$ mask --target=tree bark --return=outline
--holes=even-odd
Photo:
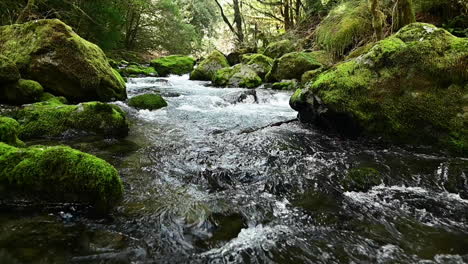
[[[406,25],[412,23],[416,22],[415,17],[412,0],[396,0],[396,1],[393,12],[393,23],[392,25],[393,31],[397,31]]]
[[[17,24],[24,23],[28,21],[32,13],[32,11],[35,5],[35,0],[28,0],[28,2],[27,4],[18,17],[15,23]]]
[[[233,0],[234,14],[234,22],[236,26],[237,34],[239,43],[243,43],[244,41],[244,35],[242,23],[242,17],[239,4],[239,0]]]

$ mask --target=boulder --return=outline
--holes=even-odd
[[[15,63],[21,74],[22,78],[38,81],[47,91],[57,95],[62,95],[73,101],[81,101],[98,100],[102,101],[121,100],[126,98],[125,83],[118,73],[111,67],[103,51],[97,46],[81,38],[68,26],[59,20],[54,19],[50,20],[38,20],[22,24],[18,24],[0,27],[0,53]]]
[[[48,101],[29,105],[13,114],[13,117],[21,124],[20,135],[20,139],[28,139],[50,137],[70,136],[74,133],[87,134],[107,135],[125,137],[128,133],[128,124],[126,119],[126,115],[118,106],[99,102],[91,102],[74,105],[69,105],[63,104],[60,98],[53,98]]]
[[[5,117],[0,116],[0,142],[3,142],[10,145],[17,146],[24,146],[24,143],[18,138],[20,127],[19,123],[15,120],[11,118]]]
[[[224,87],[233,87],[252,88],[256,88],[262,84],[262,80],[257,74],[249,65],[239,64],[234,66],[226,68],[221,69],[217,71],[213,79],[213,84],[217,86]]]
[[[223,96],[222,95],[222,99],[231,104],[246,103],[258,103],[258,99],[257,94],[255,88],[251,90],[237,91],[229,93]]]
[[[297,50],[297,48],[295,43],[289,40],[280,40],[282,41],[273,42],[268,45],[263,53],[265,55],[271,58],[277,58],[281,57],[286,54],[289,53],[293,52]]]
[[[249,54],[253,54],[257,53],[257,48],[255,47],[244,47],[236,49],[227,55],[226,57],[230,65],[233,66],[242,62],[242,57],[245,55]]]
[[[143,77],[147,76],[148,77],[153,77],[158,76],[158,72],[152,67],[148,67],[139,65],[129,65],[128,67],[122,68],[118,70],[123,76],[128,77]]]
[[[2,55],[0,55],[0,89],[2,84],[18,81],[21,77],[19,71],[16,66],[11,60],[6,57]]]
[[[299,83],[295,80],[284,80],[280,82],[273,83],[271,88],[274,90],[295,90],[297,87],[298,89]]]
[[[247,54],[242,57],[242,63],[250,66],[259,76],[264,81],[267,74],[267,73],[271,71],[274,61],[273,59],[264,55],[260,54]]]
[[[119,174],[116,169],[105,161],[65,146],[51,147],[37,146],[20,149],[0,142],[0,185],[5,191],[0,194],[3,198],[11,196],[16,198],[18,195],[33,199],[38,199],[57,202],[78,202],[92,205],[101,212],[106,212],[122,199],[123,187]]]
[[[222,53],[218,51],[214,51],[195,68],[190,75],[190,80],[196,80],[211,81],[218,70],[224,68],[229,67],[229,64],[226,58]]]
[[[320,61],[319,55],[318,57],[316,52],[294,52],[283,55],[281,58],[275,60],[271,71],[267,75],[266,79],[270,82],[293,79],[300,79],[305,72],[323,67],[323,65]]]
[[[128,104],[128,105],[137,109],[156,110],[168,106],[167,102],[163,99],[161,95],[157,94],[142,94],[144,95],[140,95],[130,98]]]
[[[414,23],[404,27],[396,34],[379,42],[366,53],[358,57],[337,65],[321,74],[303,90],[298,90],[291,99],[290,104],[298,112],[301,121],[314,123],[337,131],[344,134],[359,135],[378,135],[389,141],[414,144],[430,144],[452,149],[467,154],[468,147],[468,39],[455,37],[445,30],[429,24]]]
[[[3,103],[14,104],[18,105],[37,102],[39,101],[44,91],[42,86],[36,81],[20,79],[20,80],[6,84],[0,87],[0,102]]]
[[[181,75],[189,73],[193,70],[196,60],[191,57],[187,56],[175,55],[159,58],[151,61],[150,65],[155,68],[158,73],[162,76],[167,76],[171,74],[177,75]]]

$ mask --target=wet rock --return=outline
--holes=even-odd
[[[158,73],[162,76],[167,76],[171,74],[180,75],[190,73],[194,69],[195,61],[192,57],[176,55],[173,55],[152,60],[150,65],[155,68]]]
[[[216,86],[227,87],[227,86],[231,87],[254,88],[261,86],[262,80],[257,74],[253,68],[247,65],[239,64],[229,68],[225,68],[218,70],[215,74],[213,78],[213,84]]]
[[[380,136],[387,140],[398,143],[427,144],[448,148],[460,153],[468,153],[468,131],[467,127],[468,107],[467,94],[468,84],[468,54],[468,39],[458,38],[446,31],[429,24],[415,23],[402,28],[397,34],[379,42],[366,53],[354,59],[344,62],[321,74],[304,89],[294,95],[291,99],[291,106],[298,111],[302,121],[315,123],[327,128],[332,128],[344,134],[363,134]],[[352,125],[343,126],[343,122]]]
[[[348,171],[347,175],[342,179],[341,184],[345,191],[361,191],[366,192],[374,186],[380,185],[383,181],[383,177],[381,173],[375,169],[367,167],[363,167],[361,168],[354,168]]]
[[[230,103],[230,104],[245,103],[258,103],[258,99],[257,95],[256,90],[247,90],[249,91],[244,91],[232,92],[227,94],[222,97],[222,99]]]
[[[0,53],[16,64],[23,78],[37,81],[50,92],[56,95],[62,95],[73,101],[102,100],[100,101],[121,100],[126,98],[125,83],[121,77],[110,65],[102,50],[97,46],[81,38],[68,26],[59,20],[53,19],[51,20],[37,20],[23,24],[18,24],[0,27]]]
[[[167,102],[163,99],[161,95],[157,94],[142,94],[144,95],[140,95],[130,98],[128,104],[130,106],[139,109],[156,110],[167,106]]]
[[[211,81],[217,71],[223,68],[229,67],[229,64],[226,58],[222,53],[218,51],[214,51],[205,59],[191,72],[190,77],[191,80],[196,80]]]

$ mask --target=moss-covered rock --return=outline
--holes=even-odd
[[[282,41],[273,42],[268,45],[263,53],[265,55],[271,58],[277,58],[281,57],[286,54],[289,53],[293,52],[297,50],[296,44],[293,41],[289,40],[280,40]]]
[[[42,86],[36,81],[20,79],[16,82],[6,84],[0,87],[0,102],[11,104],[16,104],[18,105],[40,101],[40,99],[44,91]]]
[[[158,72],[152,67],[148,67],[140,65],[131,65],[129,66],[118,70],[123,76],[130,77],[136,77],[147,76],[151,77],[158,76]]]
[[[262,84],[262,80],[251,66],[246,65],[242,64],[239,64],[232,67],[221,69],[217,71],[213,79],[213,84],[217,86],[225,87],[227,86],[231,87],[254,88],[258,87]]]
[[[48,147],[38,146],[20,149],[0,142],[0,185],[4,186],[8,193],[2,193],[2,196],[12,194],[16,197],[20,194],[35,199],[39,197],[48,201],[69,202],[82,202],[91,204],[100,210],[106,211],[122,199],[123,189],[120,177],[116,169],[103,160],[68,147],[61,146],[57,147]]]
[[[68,26],[59,20],[38,20],[26,23],[0,27],[0,53],[15,63],[23,78],[38,81],[48,91],[58,95],[62,95],[73,101],[83,101],[96,100],[107,101],[126,98],[125,84],[112,68],[102,50],[97,46],[81,38]]]
[[[24,146],[24,143],[18,138],[20,127],[19,123],[15,120],[11,118],[5,117],[0,116],[0,141],[13,146]]]
[[[280,58],[275,60],[272,69],[268,74],[266,78],[269,82],[279,81],[283,80],[296,79],[300,80],[303,74],[308,71],[317,69],[323,67],[323,65],[318,59],[314,52],[295,52],[286,54]]]
[[[291,106],[298,111],[302,121],[313,122],[327,126],[344,133],[361,133],[380,136],[396,142],[419,144],[432,144],[455,149],[466,154],[468,147],[468,39],[455,37],[448,32],[429,24],[415,23],[402,28],[397,34],[379,42],[366,53],[356,58],[340,64],[323,73],[305,89],[291,99]]]
[[[242,63],[246,65],[249,65],[258,75],[263,80],[265,80],[266,74],[271,71],[274,61],[273,59],[264,55],[260,54],[247,54],[243,56],[242,57]]]
[[[273,83],[271,88],[274,90],[296,90],[299,84],[296,80],[284,80],[280,82]]]
[[[192,72],[196,61],[192,57],[177,55],[170,56],[159,58],[151,61],[151,66],[155,68],[158,73],[162,76],[167,76],[171,74],[180,75],[186,74]]]
[[[348,171],[347,175],[343,179],[341,183],[345,191],[367,191],[374,186],[380,185],[383,181],[383,177],[381,173],[375,169],[367,167],[362,167],[360,168],[354,168]]]
[[[21,77],[19,71],[16,66],[11,60],[4,56],[0,54],[0,87],[2,83],[3,84],[18,81]]]
[[[224,68],[229,67],[229,64],[226,58],[222,53],[218,51],[214,51],[205,59],[191,72],[190,77],[191,80],[198,80],[211,81],[218,70]]]
[[[301,82],[302,84],[306,84],[310,82],[315,80],[324,70],[324,68],[319,68],[317,69],[305,72],[302,76],[301,78]]]
[[[138,109],[156,110],[168,106],[167,102],[163,99],[161,95],[157,94],[142,94],[144,95],[140,95],[130,98],[128,104],[128,105]]]
[[[59,97],[55,97],[47,101],[30,105],[16,112],[13,116],[21,125],[20,134],[20,139],[27,139],[49,137],[57,137],[65,135],[71,136],[70,132],[74,132],[103,135],[124,136],[128,135],[128,124],[126,119],[126,115],[118,106],[99,102],[91,102],[74,105],[64,105]]]

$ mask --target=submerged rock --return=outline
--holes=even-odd
[[[20,139],[26,139],[63,136],[69,132],[76,132],[96,134],[101,135],[124,136],[128,135],[128,124],[126,119],[126,115],[118,106],[99,102],[90,102],[77,105],[66,105],[58,98],[53,98],[48,101],[34,104],[26,107],[15,113],[14,118],[21,124],[20,135]]]
[[[366,167],[356,168],[351,169],[343,179],[341,183],[345,191],[363,191],[363,192],[367,191],[373,187],[379,185],[383,182],[383,178],[381,173],[375,169]]]
[[[296,51],[297,49],[296,44],[289,40],[280,40],[282,41],[273,42],[269,44],[266,48],[263,54],[271,58],[277,58],[281,57],[286,54],[289,53]]]
[[[191,72],[194,68],[195,63],[196,61],[192,57],[177,55],[170,56],[159,58],[151,61],[151,66],[155,68],[158,73],[162,76],[167,76],[171,74],[180,75],[186,74]]]
[[[396,142],[418,144],[432,144],[452,148],[467,154],[468,147],[468,39],[455,37],[448,32],[429,24],[415,23],[402,28],[397,34],[379,42],[366,53],[354,59],[344,62],[321,74],[306,89],[300,90],[290,99],[291,106],[299,112],[300,119],[305,122],[313,122],[345,134],[363,134],[377,135]]]
[[[20,127],[19,123],[15,120],[11,118],[5,117],[0,116],[0,142],[3,142],[10,145],[17,146],[22,146],[25,144],[18,138]]]
[[[198,80],[211,81],[217,71],[223,68],[229,67],[229,64],[226,58],[222,53],[218,51],[214,51],[205,59],[191,72],[190,77],[191,80]]]
[[[246,65],[250,66],[259,76],[263,80],[265,80],[265,77],[267,73],[271,71],[274,61],[273,59],[264,55],[260,54],[247,54],[249,55],[244,55],[242,58],[242,62]]]
[[[296,79],[300,80],[303,74],[308,71],[317,69],[323,67],[323,64],[319,61],[320,58],[316,52],[294,52],[286,54],[280,58],[275,60],[273,66],[271,70],[266,77],[267,81],[271,82],[285,80]]]
[[[256,90],[252,89],[253,90],[242,91],[238,91],[229,93],[223,96],[222,99],[232,104],[242,103],[245,102],[254,103],[258,103],[258,99],[257,95]]]
[[[261,86],[262,80],[257,74],[254,69],[250,66],[242,64],[239,64],[232,67],[226,68],[221,69],[217,71],[213,79],[214,85],[224,87],[228,86],[231,87],[254,88]]]
[[[97,46],[81,38],[68,26],[59,20],[54,19],[50,20],[38,20],[26,23],[0,27],[0,53],[16,64],[23,78],[37,81],[48,91],[58,95],[62,95],[73,101],[102,100],[100,101],[121,100],[126,98],[125,83],[118,73],[112,68],[102,50]]]
[[[139,109],[156,110],[167,106],[167,102],[163,99],[161,95],[157,94],[142,94],[144,95],[140,95],[130,98],[128,104],[130,106]]]
[[[158,72],[152,67],[148,67],[139,65],[130,65],[130,66],[120,69],[119,71],[123,76],[128,77],[137,77],[144,76],[153,77],[158,76]]]
[[[116,169],[105,161],[88,154],[64,146],[54,147],[35,146],[21,149],[0,142],[0,184],[8,191],[2,192],[1,196],[24,196],[34,199],[40,198],[48,201],[67,202],[80,202],[94,205],[99,211],[106,212],[121,200],[123,192],[122,182]]]

